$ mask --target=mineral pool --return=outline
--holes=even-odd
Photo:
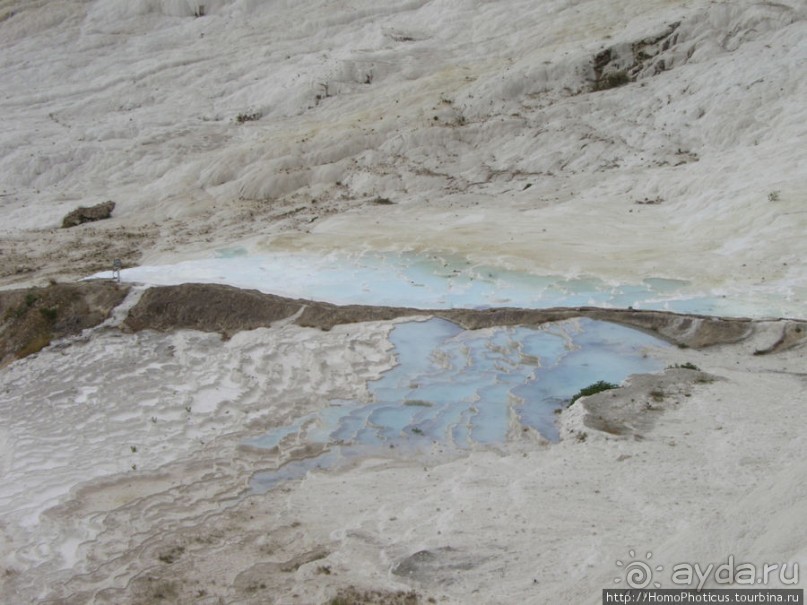
[[[564,321],[536,328],[514,327],[467,331],[445,320],[432,319],[397,324],[389,335],[397,354],[397,364],[369,387],[373,402],[329,401],[322,410],[248,441],[244,445],[277,452],[278,467],[254,475],[252,490],[264,491],[285,480],[300,478],[313,468],[335,468],[354,458],[393,452],[402,455],[456,454],[475,447],[495,447],[523,431],[536,431],[549,440],[557,440],[556,414],[579,389],[599,380],[620,383],[632,374],[660,371],[660,361],[647,351],[668,345],[636,330],[587,319]],[[389,305],[424,309],[512,307],[534,308],[592,306],[663,310],[711,315],[763,317],[788,315],[796,294],[763,289],[752,293],[696,292],[684,281],[650,276],[636,283],[610,284],[596,278],[529,274],[472,263],[455,255],[375,252],[356,255],[299,253],[250,254],[243,248],[219,249],[214,257],[161,266],[143,266],[123,270],[121,280],[152,285],[167,285],[191,282],[228,284],[293,298],[313,299],[339,304]],[[289,452],[301,444],[319,445],[320,454],[297,460]],[[92,277],[111,277],[107,272]]]
[[[280,451],[301,443],[322,444],[324,454],[309,459],[296,460],[253,476],[253,491],[265,491],[285,480],[299,478],[313,468],[332,468],[357,457],[378,454],[427,454],[437,448],[448,455],[477,447],[494,446],[525,430],[534,430],[550,440],[557,440],[556,411],[564,407],[578,390],[600,379],[618,384],[631,374],[659,371],[663,363],[650,351],[670,345],[641,332],[602,321],[579,319],[547,324],[537,328],[505,327],[468,331],[446,320],[436,318],[397,324],[389,335],[397,356],[397,364],[369,386],[373,402],[335,401],[317,413],[299,418],[296,422],[245,442],[249,446]]]
[[[244,248],[219,249],[214,257],[180,262],[176,264],[132,267],[121,272],[122,281],[159,285],[187,283],[220,283],[295,298],[313,299],[332,303],[401,306],[424,309],[451,308],[486,308],[502,306],[532,308],[591,306],[665,310],[676,312],[726,316],[773,317],[792,315],[801,298],[785,286],[772,284],[754,292],[696,291],[687,281],[650,276],[635,283],[612,284],[591,276],[570,277],[566,276],[531,274],[471,263],[465,259],[447,254],[393,253],[370,252],[358,255],[298,253],[281,252],[250,256]],[[91,277],[110,278],[112,272],[102,272]]]

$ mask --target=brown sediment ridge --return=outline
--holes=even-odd
[[[56,339],[77,335],[83,330],[100,324],[108,317],[112,310],[124,300],[129,288],[109,281],[98,282],[54,283],[46,287],[0,291],[0,367],[38,351]]]
[[[549,322],[581,317],[612,322],[649,332],[676,345],[697,348],[739,342],[751,336],[758,321],[746,318],[728,318],[645,310],[580,307],[537,309],[509,308],[471,309],[419,309],[403,307],[357,305],[341,305],[305,300],[298,300],[216,284],[185,284],[149,288],[124,321],[124,329],[135,331],[150,329],[161,331],[189,329],[221,333],[226,336],[286,320],[301,326],[328,330],[338,325],[371,321],[386,321],[403,317],[441,317],[468,329],[515,325],[534,326]],[[796,345],[807,333],[807,321],[782,319],[782,337],[777,345],[759,353],[772,353]]]
[[[679,346],[697,348],[740,342],[754,334],[757,325],[774,321],[781,325],[781,333],[776,341],[755,354],[767,354],[789,349],[807,338],[807,321],[794,319],[760,320],[674,313],[662,311],[589,307],[562,307],[543,309],[506,308],[472,309],[420,309],[404,307],[360,305],[338,305],[315,301],[289,298],[217,284],[184,284],[148,288],[121,325],[124,331],[193,329],[208,332],[217,332],[227,337],[241,331],[265,327],[282,320],[301,326],[328,330],[338,325],[374,321],[387,321],[405,317],[440,317],[472,330],[495,326],[532,326],[579,317],[612,322],[645,331]],[[37,351],[56,339],[76,335],[103,322],[123,300],[130,288],[107,281],[52,284],[48,287],[0,291],[0,367]]]

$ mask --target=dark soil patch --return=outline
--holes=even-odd
[[[129,288],[110,282],[80,282],[68,284],[54,284],[48,287],[6,291],[0,291],[0,367],[18,359],[39,351],[55,339],[78,334],[85,329],[99,324],[107,318],[112,309],[122,302]]]
[[[396,592],[392,592],[375,590],[363,590],[353,587],[349,587],[340,590],[336,596],[326,603],[329,605],[418,605],[422,602],[417,593],[400,591]],[[428,602],[434,602],[433,599]]]
[[[678,345],[695,348],[739,342],[754,333],[753,320],[677,314],[668,312],[588,307],[537,309],[501,308],[478,310],[471,309],[427,310],[398,307],[351,305],[342,306],[307,300],[297,300],[215,284],[184,284],[177,286],[153,287],[146,292],[124,322],[125,327],[133,331],[148,329],[163,331],[190,329],[222,333],[225,337],[240,331],[269,325],[280,320],[294,321],[297,325],[328,330],[337,325],[373,321],[386,321],[401,317],[440,317],[453,322],[466,329],[477,329],[496,326],[535,326],[550,322],[580,317],[613,322],[641,330]]]

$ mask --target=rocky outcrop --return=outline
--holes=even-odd
[[[6,291],[0,291],[0,367],[18,359],[39,351],[55,339],[79,334],[82,330],[98,325],[108,317],[112,309],[120,304],[128,291],[128,287],[109,282],[81,282],[77,283],[52,284],[48,287]]]
[[[743,341],[755,334],[760,323],[750,319],[684,315],[669,312],[581,307],[538,309],[508,308],[476,309],[416,309],[403,307],[350,305],[341,306],[317,301],[298,300],[217,284],[183,284],[148,288],[129,312],[121,327],[125,331],[155,330],[165,332],[182,329],[216,332],[227,338],[240,331],[266,327],[280,321],[326,330],[338,325],[374,321],[387,321],[405,317],[440,317],[469,330],[498,326],[533,326],[580,317],[612,322],[641,330],[682,347],[700,348]],[[100,324],[124,298],[129,288],[107,281],[95,281],[10,291],[0,291],[0,366],[40,350],[56,338],[78,334],[84,329]],[[790,319],[763,322],[768,330],[781,330],[782,335],[777,342],[756,354],[773,353],[803,344],[807,338],[807,321]]]
[[[666,56],[667,52],[678,43],[678,30],[681,23],[677,22],[670,25],[663,31],[655,35],[629,43],[622,43],[611,46],[597,53],[592,60],[594,79],[592,83],[592,91],[606,90],[624,85],[634,81],[641,77],[650,77],[658,74],[669,68],[671,59]]]
[[[164,332],[179,329],[191,329],[230,335],[243,330],[249,330],[270,325],[271,323],[291,317],[301,309],[303,302],[261,293],[255,290],[244,290],[216,284],[184,284],[179,286],[153,287],[146,291],[124,321],[124,328],[133,331],[151,329]]]
[[[662,413],[679,407],[690,396],[697,385],[709,384],[720,379],[691,365],[686,367],[670,367],[662,374],[633,375],[623,387],[602,392],[586,397],[576,404],[584,407],[583,425],[587,428],[614,436],[619,436],[641,440],[650,432]]]
[[[62,228],[71,228],[87,222],[91,222],[110,218],[111,214],[115,207],[116,203],[112,201],[108,201],[89,207],[80,207],[65,216],[62,223]]]
[[[328,330],[337,325],[370,321],[386,321],[401,317],[427,316],[444,318],[468,329],[513,325],[535,325],[578,317],[609,321],[645,331],[682,347],[699,348],[742,341],[754,333],[754,321],[742,318],[725,318],[628,309],[607,309],[592,307],[537,309],[511,308],[428,310],[399,307],[352,305],[340,306],[316,301],[298,300],[215,284],[185,284],[150,288],[130,312],[123,327],[135,331],[149,329],[168,331],[175,329],[193,329],[230,335],[241,330],[249,330],[283,320],[302,326]],[[807,330],[807,322],[790,320],[793,330]]]

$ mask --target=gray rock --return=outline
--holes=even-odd
[[[458,573],[471,570],[486,562],[487,558],[481,557],[460,551],[451,547],[442,547],[436,549],[419,551],[398,562],[392,569],[393,574],[428,584],[450,585],[456,581]]]
[[[92,222],[109,218],[116,204],[112,201],[108,201],[91,207],[80,207],[66,215],[63,220],[62,228],[70,228],[88,222]]]

